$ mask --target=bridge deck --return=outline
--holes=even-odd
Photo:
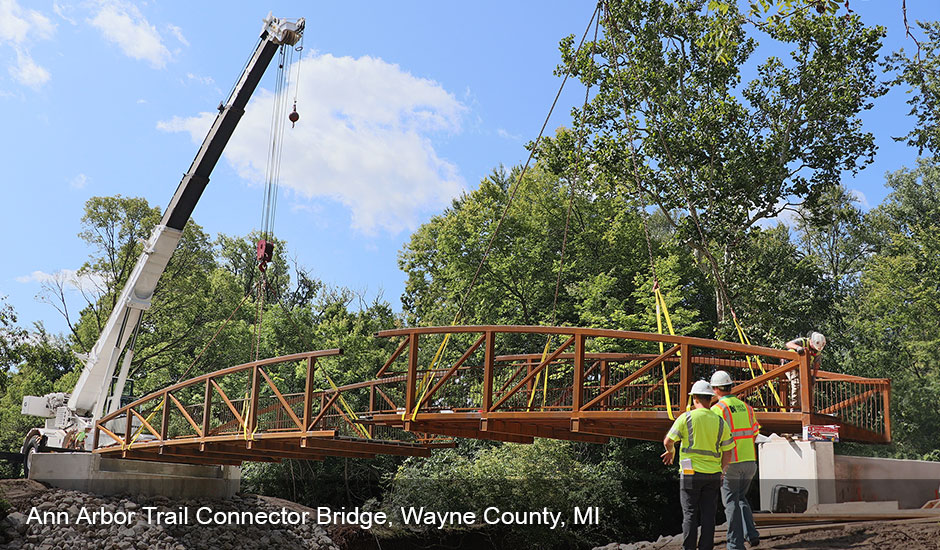
[[[132,459],[222,464],[295,458],[317,460],[327,456],[371,457],[380,454],[428,457],[433,447],[452,446],[455,436],[529,444],[535,436],[603,444],[612,437],[660,441],[674,418],[686,409],[692,382],[722,368],[735,379],[734,393],[754,406],[764,433],[800,433],[809,424],[838,424],[842,439],[875,443],[890,442],[890,381],[825,372],[811,373],[807,356],[790,351],[711,340],[635,332],[562,327],[464,326],[403,329],[380,332],[376,336],[402,339],[373,380],[322,390],[316,388],[316,362],[340,356],[341,350],[321,350],[270,359],[223,369],[176,384],[131,403],[102,419],[95,427],[95,452]],[[790,397],[793,380],[800,380],[799,392]]]

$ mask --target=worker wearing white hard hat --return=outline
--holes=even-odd
[[[801,354],[808,353],[810,357],[810,380],[812,384],[818,371],[821,366],[821,353],[827,342],[825,337],[822,333],[811,331],[804,337],[798,337],[786,343],[786,348],[796,351]],[[792,410],[799,410],[801,402],[800,397],[800,378],[798,369],[793,369],[786,373],[789,383],[789,403]],[[781,363],[786,362],[783,359]]]
[[[722,417],[729,425],[735,444],[731,462],[725,470],[721,487],[721,494],[728,522],[727,539],[727,550],[744,550],[746,540],[754,547],[759,543],[759,533],[756,528],[747,495],[748,490],[757,470],[755,437],[759,434],[760,427],[753,409],[750,405],[734,396],[731,392],[734,382],[729,373],[720,369],[711,376],[711,384],[719,401],[710,409]]]
[[[722,471],[731,462],[734,444],[729,425],[720,417],[708,408],[715,393],[708,381],[700,380],[693,384],[690,392],[694,407],[677,418],[664,439],[665,452],[661,456],[665,465],[673,464],[675,457],[675,442],[680,441],[680,500],[683,512],[683,548],[687,550],[711,550],[714,545],[714,534],[718,494],[720,489]]]

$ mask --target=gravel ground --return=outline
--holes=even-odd
[[[282,502],[252,495],[240,495],[227,500],[194,499],[176,500],[160,497],[102,496],[48,488],[36,482],[25,480],[2,480],[0,484],[2,495],[11,505],[10,513],[0,524],[0,548],[15,550],[47,550],[58,549],[81,550],[200,550],[236,548],[240,550],[270,549],[338,550],[322,528],[309,520],[304,524],[276,525],[254,523],[237,525],[231,523],[233,517],[245,518],[244,511],[253,517],[285,517],[284,513],[292,513],[295,521],[299,518],[298,505],[284,506]],[[228,519],[197,526],[195,516],[199,507],[206,507]],[[181,520],[180,511],[189,509],[189,524],[172,524],[173,519]],[[110,513],[129,518],[126,522],[105,524]],[[99,513],[92,522],[80,519],[83,514]],[[39,522],[37,518],[52,518],[54,514],[58,524]],[[151,521],[146,520],[148,506],[150,510]],[[157,511],[164,514],[157,522]]]

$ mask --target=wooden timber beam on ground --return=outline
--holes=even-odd
[[[906,509],[879,513],[845,513],[841,514],[801,513],[753,513],[755,524],[762,526],[767,525],[823,523],[834,523],[868,521],[879,522],[897,520],[926,519],[940,522],[940,510],[930,509]]]

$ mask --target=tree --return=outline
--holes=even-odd
[[[856,205],[858,199],[844,186],[840,185],[822,193],[819,200],[797,209],[796,231],[801,253],[813,259],[825,275],[840,292],[846,292],[848,287],[855,283],[867,259],[874,249],[873,237],[869,232],[870,225],[866,222],[864,213]]]
[[[848,329],[843,336],[849,341],[847,357],[843,366],[848,372],[865,376],[891,377],[893,386],[893,425],[898,448],[901,455],[918,457],[936,448],[935,432],[940,428],[940,411],[935,407],[940,391],[940,317],[940,240],[936,237],[940,231],[940,166],[935,159],[921,160],[915,170],[903,169],[888,176],[888,184],[894,191],[876,211],[873,221],[883,240],[860,276],[857,294],[846,301],[842,309]]]
[[[854,173],[870,161],[874,153],[873,135],[862,131],[859,113],[871,107],[870,100],[884,93],[874,70],[883,29],[865,27],[857,17],[811,16],[805,9],[760,26],[761,36],[792,48],[789,62],[770,56],[759,65],[757,77],[746,85],[741,85],[740,67],[750,61],[757,43],[734,6],[709,13],[703,1],[628,0],[606,3],[606,37],[575,51],[571,36],[561,43],[563,61],[585,83],[598,91],[584,112],[573,117],[589,132],[587,151],[591,162],[610,181],[619,182],[659,208],[683,241],[696,248],[708,267],[718,289],[717,316],[723,322],[729,304],[723,275],[734,248],[742,243],[748,230],[760,221],[777,216],[791,201],[815,201],[822,191],[837,185],[844,169]],[[732,37],[721,52],[726,62],[718,62],[717,46],[705,38],[718,26]]]
[[[940,96],[940,41],[940,21],[917,23],[927,36],[917,44],[917,51],[914,57],[908,57],[903,49],[888,56],[885,61],[886,70],[898,72],[890,84],[897,85],[907,85],[912,94],[908,102],[911,107],[910,115],[914,116],[917,121],[911,132],[905,136],[894,138],[900,141],[906,140],[909,145],[917,147],[921,155],[925,149],[934,154],[940,153]]]
[[[4,296],[0,296],[0,392],[5,388],[7,377],[12,368],[16,367],[22,359],[24,345],[28,338],[27,331],[16,325],[17,319],[16,314],[12,306],[6,303]]]

